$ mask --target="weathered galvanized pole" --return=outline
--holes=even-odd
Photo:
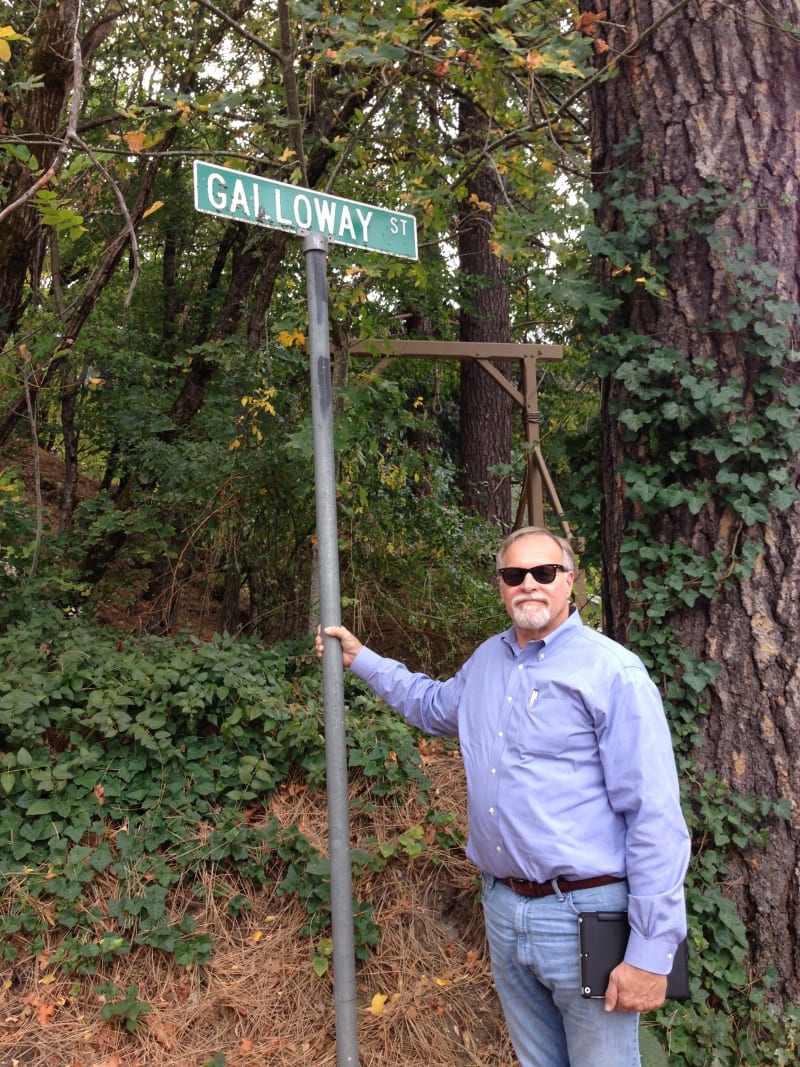
[[[349,789],[342,656],[338,640],[324,636],[323,676],[330,859],[331,898],[337,1067],[358,1067],[358,1032],[356,1008],[355,961],[349,819]],[[329,331],[327,267],[328,238],[318,234],[304,234],[303,242],[306,264],[309,319],[309,346],[316,499],[317,540],[320,593],[320,621],[323,628],[341,623],[333,417]]]

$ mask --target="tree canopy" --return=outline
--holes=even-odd
[[[334,248],[330,262],[333,335],[345,352],[348,338],[402,336],[459,338],[459,313],[481,323],[487,268],[502,263],[509,311],[482,333],[495,339],[563,341],[570,317],[537,282],[576,238],[565,229],[583,210],[575,193],[585,161],[585,128],[576,96],[592,41],[567,21],[568,5],[376,4],[367,9],[308,4],[161,5],[144,21],[133,8],[112,4],[23,5],[7,32],[4,150],[6,195],[0,264],[4,349],[2,442],[32,415],[38,439],[62,449],[68,466],[59,520],[62,530],[74,526],[79,471],[100,479],[110,510],[95,525],[88,576],[96,584],[128,539],[125,529],[98,531],[151,507],[170,528],[195,526],[174,511],[184,490],[167,491],[167,481],[197,484],[195,462],[220,485],[242,485],[243,466],[263,463],[265,450],[282,469],[249,473],[272,488],[261,504],[293,518],[280,526],[283,545],[226,552],[257,602],[270,582],[260,561],[273,553],[297,566],[302,586],[311,533],[307,478],[298,480],[307,408],[302,355],[305,310],[299,249],[285,234],[193,213],[192,162],[198,158],[412,213],[418,219],[421,253],[415,264]],[[506,486],[503,513],[509,522],[511,482],[521,477],[525,456],[512,459],[508,441],[484,442],[487,424],[468,406],[458,422],[453,403],[459,380],[454,370],[394,368],[385,382],[358,377],[371,396],[396,387],[404,399],[386,406],[374,440],[423,438],[447,480],[467,461],[466,499],[482,510],[477,479]],[[187,558],[185,541],[167,534],[150,590],[168,626],[172,604],[161,586]],[[193,538],[192,555],[244,503],[238,489],[223,507],[209,484],[208,511]],[[483,266],[459,263],[459,244],[470,231],[482,236]],[[502,177],[494,202],[482,200],[474,175]],[[237,531],[265,529],[257,509]],[[496,386],[490,380],[476,402],[489,404]],[[289,630],[300,617],[288,610]]]

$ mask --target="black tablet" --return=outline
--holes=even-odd
[[[604,998],[611,971],[623,960],[630,932],[627,912],[584,912],[579,915],[581,993],[584,998]],[[687,944],[685,939],[679,945],[675,955],[672,971],[668,978],[667,999],[684,1000],[690,997]]]

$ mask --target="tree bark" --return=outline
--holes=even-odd
[[[467,199],[461,205],[458,233],[459,261],[462,274],[462,297],[459,327],[459,341],[506,342],[510,340],[509,315],[508,264],[491,249],[493,214],[503,201],[503,183],[498,171],[483,163],[467,181]],[[473,360],[464,360],[461,367],[460,436],[461,487],[465,504],[506,531],[511,530],[511,480],[493,472],[492,468],[509,462],[511,445],[512,401],[506,392]],[[476,155],[487,137],[489,124],[486,114],[471,100],[462,100],[460,107],[460,142],[465,156]],[[508,373],[508,365],[496,364],[503,375]]]
[[[608,195],[613,181],[627,167],[640,198],[656,198],[669,189],[689,198],[718,181],[730,198],[715,220],[711,241],[708,229],[687,227],[682,206],[671,198],[660,206],[649,232],[651,256],[665,267],[665,291],[660,296],[637,284],[621,307],[612,330],[627,328],[679,354],[674,380],[677,393],[682,368],[699,375],[705,359],[719,389],[736,385],[740,420],[762,418],[764,401],[758,399],[760,367],[749,333],[727,327],[738,291],[729,265],[744,254],[754,265],[771,264],[776,270],[775,298],[797,303],[800,292],[800,128],[797,87],[800,83],[799,13],[795,0],[744,0],[737,4],[698,0],[676,5],[673,0],[580,0],[585,28],[597,38],[597,68],[617,67],[616,75],[592,88],[592,160],[595,186],[603,199],[595,217],[603,233],[624,231],[631,224]],[[682,544],[703,558],[735,559],[744,541],[764,544],[751,576],[726,578],[718,594],[666,620],[700,661],[719,665],[719,675],[708,697],[708,713],[700,723],[703,745],[694,755],[700,772],[715,771],[735,792],[791,802],[791,822],[774,821],[767,851],[745,848],[734,851],[726,886],[751,936],[750,972],[757,980],[771,964],[781,975],[780,998],[800,1000],[800,613],[796,593],[800,579],[800,506],[770,511],[767,523],[746,525],[715,489],[716,465],[697,449],[692,477],[707,487],[709,501],[696,516],[681,506],[647,518],[653,539],[664,546]],[[603,597],[607,632],[624,642],[631,622],[631,605],[619,566],[622,538],[642,513],[626,491],[625,464],[664,466],[670,445],[621,424],[620,416],[636,399],[612,372],[602,388],[602,535],[605,563]],[[788,356],[782,368],[783,389],[798,381],[797,366]],[[619,264],[600,262],[601,277],[608,285]],[[787,463],[788,484],[798,486],[797,457]]]
[[[13,118],[12,130],[21,138],[38,140],[36,155],[42,170],[46,170],[55,155],[58,145],[58,132],[63,108],[71,82],[73,42],[75,36],[78,5],[74,0],[65,0],[63,4],[51,5],[42,14],[39,31],[33,46],[31,61],[31,74],[42,78],[41,85],[26,94],[23,107]],[[22,293],[32,256],[36,249],[41,227],[36,207],[30,201],[9,216],[0,229],[0,344],[16,329],[23,306]],[[13,159],[6,169],[5,182],[8,192],[5,202],[11,204],[32,185],[36,176],[25,164]]]

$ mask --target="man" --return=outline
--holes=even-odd
[[[576,562],[569,543],[541,528],[527,527],[509,535],[496,556],[499,592],[513,626],[483,643],[454,677],[441,683],[372,652],[344,627],[328,627],[324,633],[340,641],[344,664],[414,725],[431,734],[458,737],[465,767],[470,833],[466,852],[483,874],[483,905],[494,980],[521,1067],[636,1067],[639,1063],[637,1014],[662,1005],[674,954],[685,933],[683,882],[689,855],[689,837],[679,804],[679,790],[670,736],[659,695],[638,656],[583,624],[570,602]],[[578,916],[582,911],[627,911],[631,930],[624,961],[612,971],[604,1001],[582,998],[579,979]]]

